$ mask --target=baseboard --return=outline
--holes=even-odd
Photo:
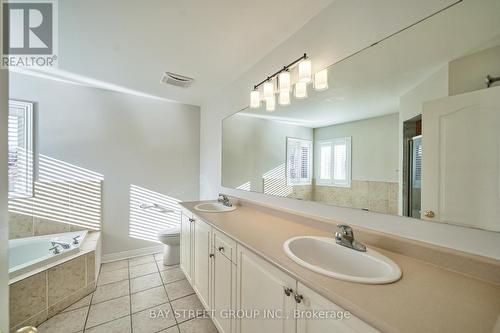
[[[150,247],[131,250],[120,252],[105,254],[102,255],[102,263],[106,263],[130,258],[135,257],[147,255],[157,253],[163,251],[163,245],[159,245]]]

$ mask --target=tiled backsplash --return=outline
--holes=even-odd
[[[12,212],[9,212],[9,239],[13,239],[36,236],[60,233],[83,230],[86,228],[65,223],[56,222],[50,220]]]
[[[316,185],[314,188],[314,201],[345,207],[364,209],[375,212],[398,215],[398,198],[399,184],[395,182],[361,181],[353,180],[350,188],[327,186],[320,186]]]

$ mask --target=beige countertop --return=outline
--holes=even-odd
[[[287,257],[282,247],[284,242],[291,237],[305,235],[331,236],[336,229],[333,223],[329,233],[323,222],[322,228],[316,228],[312,222],[301,223],[294,219],[288,219],[279,214],[274,214],[268,210],[262,210],[242,203],[235,211],[223,213],[211,213],[195,211],[194,206],[201,202],[186,202],[181,205],[206,222],[272,263],[308,287],[347,310],[382,332],[427,332],[475,332],[500,332],[500,285],[487,282],[458,273],[414,258],[371,246],[397,263],[403,272],[402,278],[395,283],[383,285],[371,285],[347,282],[321,275],[300,266]]]

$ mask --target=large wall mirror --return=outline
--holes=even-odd
[[[460,3],[441,12],[327,68],[328,74],[328,90],[318,92],[309,86],[309,98],[293,99],[289,106],[276,106],[275,112],[267,112],[264,107],[257,109],[247,108],[223,120],[222,186],[370,211],[467,226],[500,232],[500,82],[493,82],[487,87],[486,78],[500,76],[500,22],[497,4],[477,6],[482,10],[469,12],[466,4]]]

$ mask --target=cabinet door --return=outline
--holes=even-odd
[[[378,331],[330,301],[303,285],[299,281],[297,294],[302,297],[301,301],[297,305],[297,333],[322,333],[326,332],[347,333],[376,333]]]
[[[230,315],[230,311],[235,309],[236,293],[236,267],[225,255],[222,251],[215,248],[215,256],[213,264],[212,304],[213,314],[213,319],[220,333],[228,333],[235,332],[234,321]]]
[[[180,264],[181,268],[184,272],[189,282],[191,282],[192,270],[192,264],[191,260],[192,250],[192,241],[191,237],[192,229],[192,221],[194,221],[189,214],[186,214],[183,210],[182,215],[181,224],[180,247]]]
[[[211,271],[210,266],[212,253],[211,238],[211,227],[203,221],[195,218],[194,227],[194,277],[193,286],[205,308],[210,309],[210,278]]]
[[[265,261],[248,250],[237,245],[238,260],[237,273],[237,306],[238,314],[244,314],[244,318],[240,318],[237,325],[239,333],[295,333],[295,321],[293,317],[293,313],[296,304],[293,295],[293,291],[288,297],[285,292],[285,288],[296,289],[296,281],[280,270]]]

